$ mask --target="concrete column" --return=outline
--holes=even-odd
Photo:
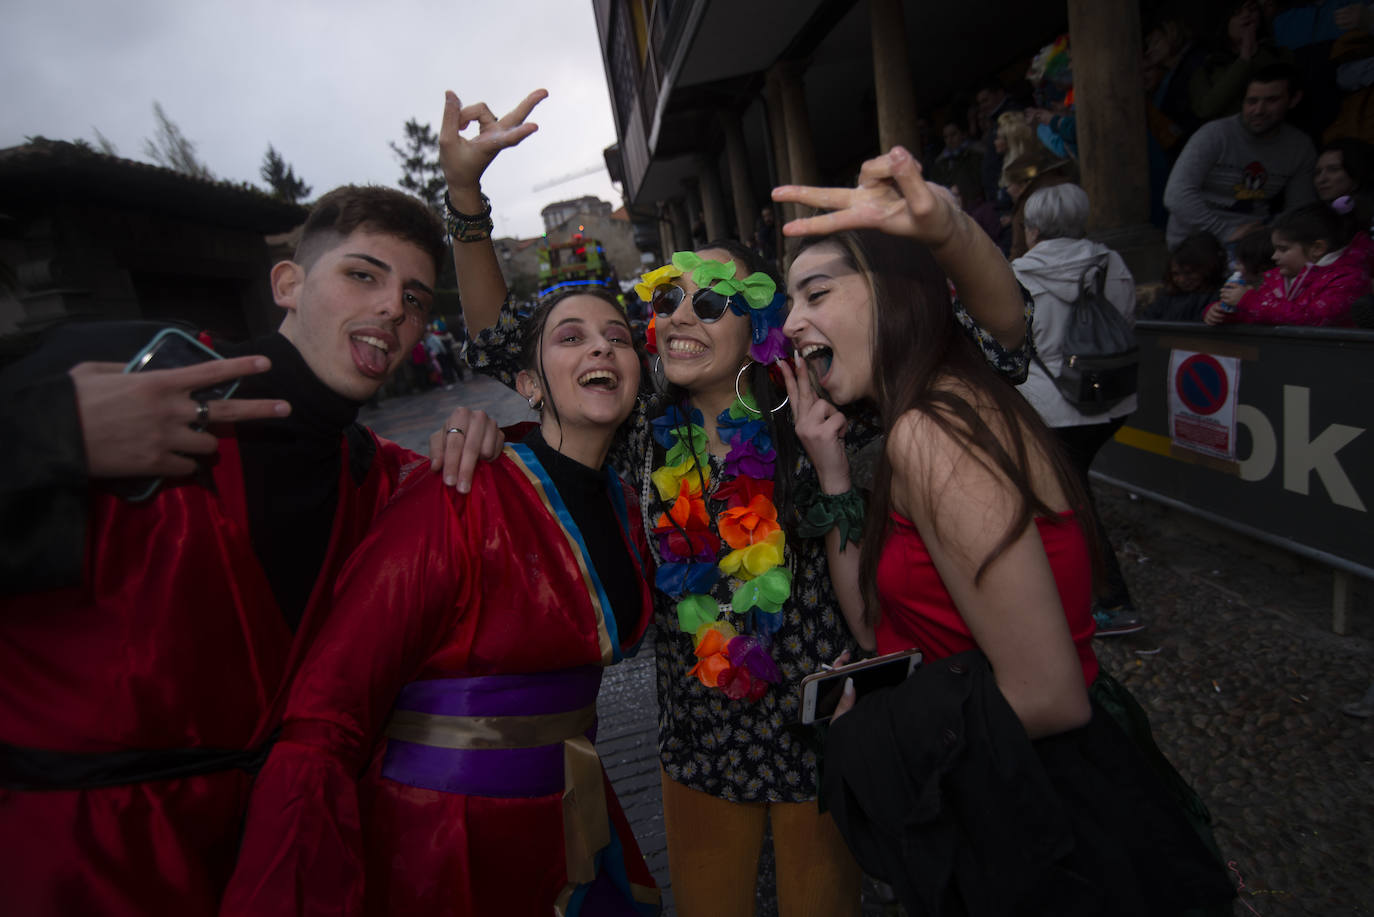
[[[696,228],[700,225],[704,228],[704,222],[700,182],[695,176],[684,180],[683,185],[685,190],[684,202],[688,231],[688,248],[693,248],[697,240]]]
[[[884,153],[898,144],[903,146],[915,156],[920,152],[914,89],[908,53],[906,24],[902,0],[869,0],[869,8],[879,135],[879,150]]]
[[[702,205],[702,212],[708,240],[722,239],[729,235],[720,180],[714,156],[699,156],[698,165],[699,188]]]
[[[1161,274],[1163,252],[1160,232],[1149,226],[1149,172],[1144,138],[1146,131],[1144,96],[1140,83],[1141,61],[1141,24],[1137,0],[1067,0],[1074,75],[1076,123],[1081,182],[1093,205],[1089,226],[1094,238],[1119,251],[1138,280],[1149,281]]]
[[[781,62],[771,67],[768,78],[776,83],[784,120],[786,147],[792,183],[808,185],[817,185],[818,177],[812,132],[807,109],[803,80],[805,66],[799,62]]]
[[[1110,228],[1148,221],[1149,213],[1149,175],[1146,146],[1142,141],[1146,131],[1144,99],[1139,76],[1142,65],[1139,9],[1135,0],[1068,0],[1077,123],[1077,135],[1082,183],[1092,202],[1092,229]]]
[[[681,197],[673,199],[669,204],[672,221],[674,247],[671,251],[687,251],[693,249],[691,227],[685,200]]]
[[[766,88],[770,118],[778,153],[786,162],[786,177],[784,183],[814,185],[819,183],[811,129],[807,113],[803,81],[804,65],[799,62],[786,61],[775,64],[768,72]],[[801,209],[793,203],[782,207],[784,222],[796,218]],[[772,117],[775,110],[781,115],[781,130]]]
[[[667,203],[661,201],[657,203],[657,220],[660,248],[661,263],[667,263],[674,252],[678,250],[675,246],[670,209]]]
[[[770,76],[765,83],[764,93],[770,144],[773,154],[773,160],[777,184],[782,185],[792,183],[790,164],[788,159],[786,141],[786,130],[780,88],[777,81]],[[781,205],[773,204],[775,210],[781,211],[779,223],[795,218],[796,207],[791,204]]]
[[[754,202],[749,180],[748,164],[742,132],[741,120],[737,112],[722,113],[721,120],[726,140],[726,150],[732,201],[736,214],[735,228],[738,238],[746,244],[752,244],[758,208]]]

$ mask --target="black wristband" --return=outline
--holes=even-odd
[[[470,215],[459,212],[454,207],[446,190],[444,199],[445,209],[445,225],[450,237],[456,242],[465,243],[489,240],[494,225],[491,217],[492,209],[490,200],[484,193],[478,192],[483,206],[482,212],[476,215]]]

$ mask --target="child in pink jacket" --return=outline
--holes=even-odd
[[[1238,284],[1227,284],[1222,290],[1219,302],[1208,307],[1203,320],[1211,326],[1230,321],[1263,324],[1352,326],[1350,304],[1371,291],[1367,239],[1356,240],[1357,232],[1352,220],[1323,203],[1312,203],[1285,213],[1276,220],[1272,229],[1275,267],[1265,273],[1262,286],[1251,291]]]

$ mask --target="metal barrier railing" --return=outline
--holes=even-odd
[[[1374,436],[1365,435],[1374,422],[1374,331],[1300,327],[1228,326],[1213,328],[1193,323],[1140,321],[1135,325],[1141,349],[1139,409],[1100,453],[1093,471],[1094,477],[1331,566],[1334,573],[1332,630],[1347,633],[1352,575],[1374,579],[1374,521],[1368,508],[1374,500]]]

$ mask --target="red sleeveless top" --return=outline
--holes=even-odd
[[[877,586],[883,612],[875,631],[878,654],[886,654],[913,647],[919,648],[927,661],[952,655],[978,646],[942,581],[916,527],[907,519],[893,512],[892,528],[884,545],[877,569]],[[1071,512],[1065,512],[1056,520],[1034,519],[1047,554],[1083,672],[1085,683],[1091,685],[1098,675],[1098,663],[1090,643],[1096,627],[1091,612],[1092,590],[1091,560],[1086,541]]]

